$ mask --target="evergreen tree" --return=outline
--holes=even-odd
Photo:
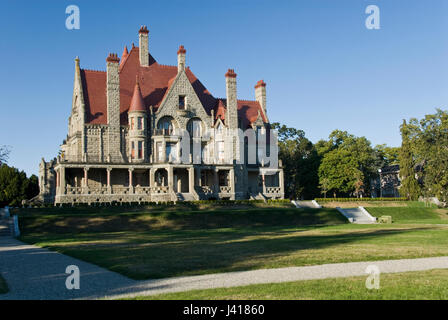
[[[407,124],[405,120],[403,120],[403,123],[400,128],[402,139],[402,145],[400,149],[399,154],[400,171],[401,181],[400,194],[410,200],[418,200],[418,198],[421,194],[421,189],[419,184],[416,178],[415,167],[415,160],[413,155],[410,135],[410,131]]]

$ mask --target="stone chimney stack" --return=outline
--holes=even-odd
[[[266,116],[267,116],[266,109],[266,84],[263,80],[259,80],[255,86],[255,97],[256,101],[258,101],[265,115]]]
[[[120,152],[120,94],[119,59],[117,55],[110,53],[106,60],[107,66],[107,81],[106,85],[107,103],[107,123],[109,127],[108,154],[109,158],[113,161],[119,161],[121,153]]]
[[[149,53],[148,34],[149,32],[146,26],[142,26],[139,31],[139,51],[140,65],[143,66],[149,66]]]
[[[225,75],[226,79],[226,87],[227,109],[227,114],[228,118],[226,121],[230,129],[238,129],[238,122],[237,99],[237,85],[236,78],[237,76],[233,69],[229,69]]]
[[[186,63],[186,50],[183,45],[181,45],[177,53],[178,57],[178,73],[179,73],[185,69]]]

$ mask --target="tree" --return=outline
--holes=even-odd
[[[374,149],[375,156],[376,160],[375,161],[375,165],[378,169],[386,166],[395,165],[399,164],[399,157],[400,147],[389,147],[385,144],[380,144],[382,145],[376,145]]]
[[[0,146],[0,165],[1,165],[8,162],[7,161],[9,157],[10,152],[10,148],[8,146],[2,145],[4,146]]]
[[[364,137],[356,137],[345,131],[335,130],[330,134],[328,141],[321,140],[316,145],[317,150],[322,159],[318,171],[319,178],[321,189],[324,188],[328,191],[332,191],[335,198],[337,194],[361,196],[366,193],[366,186],[371,185],[369,180],[375,173],[375,158],[374,151],[369,141]]]
[[[25,172],[19,170],[15,168],[7,166],[5,163],[0,166],[0,206],[2,207],[6,205],[15,206],[20,206],[23,200],[30,199],[35,196],[39,193],[38,181],[37,177],[33,175],[28,179],[26,176]]]
[[[315,197],[319,194],[318,185],[318,177],[317,172],[319,165],[320,159],[311,141],[306,138],[304,132],[300,130],[276,123],[272,123],[271,128],[278,130],[279,152],[279,157],[282,161],[284,170],[285,182],[285,189],[286,197],[311,199]]]
[[[418,182],[415,176],[415,161],[412,149],[410,133],[410,129],[407,124],[405,120],[403,120],[403,124],[401,125],[400,130],[402,137],[402,145],[399,154],[400,171],[401,181],[400,194],[405,197],[411,200],[417,200],[421,193],[420,187]]]

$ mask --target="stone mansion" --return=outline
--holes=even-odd
[[[68,134],[62,145],[58,157],[48,162],[42,159],[39,170],[40,200],[56,204],[70,203],[125,202],[152,202],[211,199],[278,199],[284,197],[284,180],[281,160],[275,168],[260,160],[259,152],[248,147],[249,141],[246,136],[242,143],[235,132],[253,128],[256,138],[270,130],[266,104],[266,84],[261,80],[255,84],[255,101],[237,100],[237,74],[230,68],[225,75],[226,98],[215,98],[186,66],[186,49],[181,45],[177,52],[177,66],[160,65],[149,52],[149,31],[145,25],[139,29],[139,48],[133,45],[129,51],[126,46],[120,59],[117,54],[109,54],[106,60],[106,72],[81,69],[79,57],[75,59],[75,74],[71,114],[68,120]],[[182,144],[183,131],[188,133],[189,143]],[[272,149],[272,138],[263,150]],[[255,158],[256,162],[249,162],[247,158]]]

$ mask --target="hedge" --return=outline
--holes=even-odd
[[[374,202],[387,201],[391,202],[404,201],[408,201],[408,199],[406,198],[386,198],[382,197],[384,198],[316,198],[315,201],[320,202]]]

